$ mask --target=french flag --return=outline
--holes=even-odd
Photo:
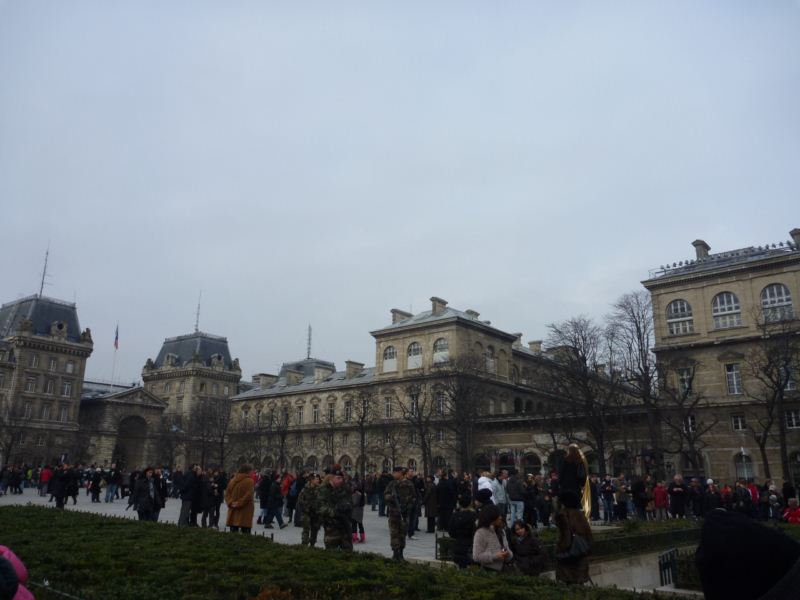
[[[114,344],[114,348],[117,349],[119,348],[119,336],[118,325],[117,323],[115,334]]]

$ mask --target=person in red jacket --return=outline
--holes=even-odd
[[[42,470],[40,475],[39,482],[39,496],[45,496],[48,489],[49,483],[52,477],[52,471],[49,466],[45,466]]]
[[[660,521],[668,518],[667,508],[668,510],[668,493],[664,481],[659,481],[653,490],[653,497],[656,510],[656,519]]]
[[[788,500],[788,505],[783,514],[783,520],[790,524],[800,525],[800,508],[798,505],[798,498],[792,498]]]

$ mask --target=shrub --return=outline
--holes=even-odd
[[[265,538],[99,516],[91,514],[37,507],[0,507],[0,529],[5,544],[12,548],[28,566],[32,582],[48,581],[53,590],[63,590],[85,600],[124,600],[157,597],[161,600],[197,599],[322,600],[367,600],[396,598],[406,600],[628,600],[642,596],[631,592],[578,586],[569,587],[543,579],[433,568],[423,565],[399,564],[372,554],[335,552],[274,544]],[[42,593],[36,588],[36,597],[55,598],[56,594]]]

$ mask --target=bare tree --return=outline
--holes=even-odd
[[[232,417],[232,401],[228,398],[199,398],[192,408],[189,416],[187,441],[198,457],[199,464],[205,469],[210,460],[216,459],[220,467],[224,466],[227,455],[228,436]]]
[[[475,354],[466,354],[433,366],[432,373],[442,400],[443,427],[450,431],[451,435],[447,436],[443,444],[455,453],[458,464],[458,470],[472,470],[476,447],[476,434],[487,401],[486,358]]]
[[[790,314],[774,312],[756,316],[760,332],[760,339],[752,345],[745,359],[747,379],[742,390],[754,403],[747,426],[760,450],[765,477],[772,477],[767,452],[767,444],[774,435],[778,441],[783,479],[790,480],[793,474],[790,467],[787,447],[785,411],[787,395],[793,394],[796,387],[795,375],[800,371],[800,322],[792,318]]]
[[[290,410],[288,404],[275,409],[271,409],[269,414],[270,428],[272,432],[272,439],[276,453],[276,467],[280,470],[286,469],[288,464],[287,453],[287,441],[291,419]]]
[[[178,415],[166,414],[159,421],[153,437],[157,454],[156,459],[159,464],[171,467],[177,466],[178,457],[181,449],[186,443],[186,434],[182,427],[182,420]]]
[[[671,363],[663,362],[659,368],[658,378],[660,395],[663,403],[662,419],[667,432],[663,451],[684,457],[687,467],[699,474],[703,469],[702,451],[709,445],[705,438],[719,421],[708,408],[707,398],[694,387],[695,376],[700,365],[696,360],[687,357],[674,359]]]
[[[408,424],[410,437],[409,439],[410,445],[419,445],[422,457],[423,467],[423,473],[429,474],[433,463],[432,450],[436,437],[436,429],[440,427],[444,416],[445,402],[444,391],[437,387],[433,388],[430,381],[410,383],[406,388],[406,396],[399,399],[398,404],[402,419]]]
[[[614,342],[617,347],[618,366],[622,377],[632,394],[637,398],[646,418],[649,450],[652,454],[652,460],[658,477],[664,477],[664,462],[660,406],[657,387],[657,371],[655,355],[652,350],[655,341],[651,297],[647,290],[626,293],[613,304],[613,311],[608,320],[615,331]],[[620,416],[624,416],[628,411],[620,412]],[[622,431],[628,431],[624,426]]]
[[[360,390],[352,401],[352,420],[358,439],[358,443],[360,458],[359,473],[362,479],[366,476],[367,456],[369,448],[369,439],[375,419],[376,411],[376,395],[374,390],[365,388]]]
[[[600,471],[606,472],[606,455],[612,446],[608,435],[619,401],[618,395],[623,392],[616,377],[617,369],[614,350],[613,329],[601,327],[585,316],[579,316],[561,323],[549,325],[548,345],[554,361],[546,376],[551,392],[557,396],[565,414],[571,421],[585,425],[585,432],[572,431],[567,433],[571,441],[588,446],[596,454]]]
[[[6,463],[11,462],[13,453],[18,446],[22,446],[22,442],[29,427],[32,416],[31,403],[18,397],[3,396],[0,400],[0,457]]]

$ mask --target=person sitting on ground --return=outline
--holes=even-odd
[[[510,550],[506,537],[504,520],[496,505],[491,504],[483,507],[478,519],[478,528],[475,533],[473,541],[473,560],[486,570],[499,572],[503,570],[505,564],[513,558],[513,554]]]
[[[513,533],[510,539],[510,548],[513,553],[515,563],[520,573],[526,575],[537,576],[544,570],[545,559],[541,543],[537,535],[528,524],[521,520],[516,520],[513,525]]]

